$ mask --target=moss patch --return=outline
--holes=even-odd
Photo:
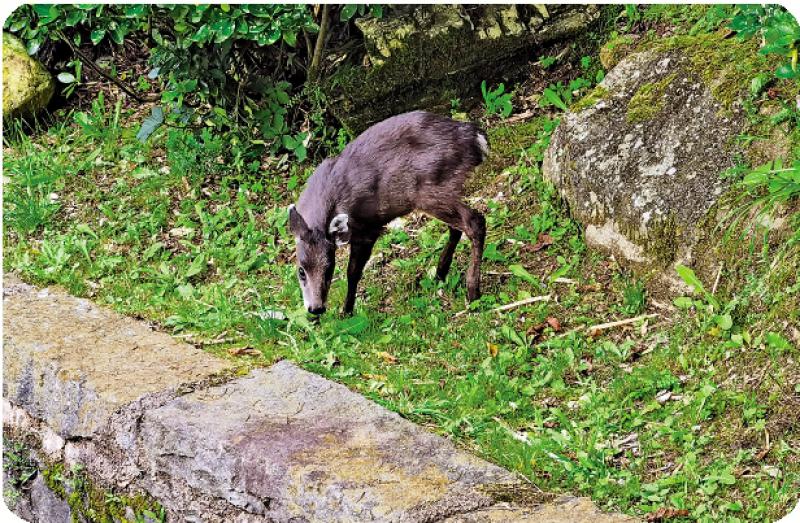
[[[48,488],[61,498],[66,500],[70,508],[73,522],[88,521],[105,523],[139,521],[146,517],[154,521],[166,521],[165,511],[159,503],[146,494],[142,493],[126,494],[118,494],[101,488],[96,485],[78,467],[68,472],[61,462],[44,467],[40,472]],[[135,515],[134,520],[130,519],[131,514]]]
[[[641,50],[649,49],[662,52],[678,50],[688,58],[689,67],[710,89],[716,99],[729,109],[746,94],[751,79],[758,73],[767,72],[771,74],[778,62],[778,57],[759,54],[759,44],[756,38],[744,41],[729,37],[726,31],[695,35],[680,35],[665,39],[650,39],[643,42],[636,47]],[[791,99],[793,94],[800,94],[800,82],[780,82],[777,86],[782,98]]]
[[[599,58],[601,63],[606,70],[610,70],[612,68],[628,54],[631,52],[634,46],[634,39],[629,35],[621,35],[611,39],[602,46],[599,52]]]
[[[575,112],[579,112],[595,105],[600,101],[608,98],[608,90],[604,87],[598,84],[593,90],[584,97],[579,100],[570,107],[570,111]]]
[[[663,111],[665,106],[664,94],[668,86],[674,81],[676,74],[674,73],[655,83],[642,84],[633,95],[629,103],[627,113],[627,119],[628,123],[636,123],[650,120]]]

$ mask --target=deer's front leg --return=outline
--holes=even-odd
[[[353,312],[358,284],[362,276],[364,267],[369,259],[376,239],[360,239],[358,240],[351,240],[350,247],[350,255],[347,272],[348,291],[343,309],[343,313],[350,316]]]

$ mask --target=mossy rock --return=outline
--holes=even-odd
[[[611,39],[602,46],[599,52],[599,59],[603,67],[607,70],[612,69],[619,61],[630,53],[634,47],[634,37],[631,35],[621,35]]]
[[[23,42],[13,35],[3,32],[3,118],[22,117],[34,115],[46,107],[54,92],[55,85],[52,77],[40,62],[29,56]]]
[[[589,97],[580,101],[563,117],[547,151],[543,168],[544,175],[557,186],[574,216],[585,226],[587,243],[613,254],[623,264],[645,275],[670,274],[666,269],[676,262],[689,259],[699,236],[698,226],[730,184],[719,174],[733,166],[735,157],[742,152],[736,139],[745,127],[744,112],[735,99],[719,99],[716,87],[729,84],[725,69],[719,69],[715,76],[697,68],[696,50],[685,54],[682,46],[661,46],[632,53],[617,64]]]

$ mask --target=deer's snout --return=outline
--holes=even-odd
[[[310,313],[318,316],[322,314],[326,311],[326,306],[322,306],[312,307],[311,306],[307,309],[309,313]]]

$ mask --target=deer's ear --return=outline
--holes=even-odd
[[[292,234],[302,239],[307,238],[310,232],[308,227],[304,219],[296,209],[294,203],[288,207],[289,221],[289,229]]]
[[[346,214],[337,214],[331,221],[329,225],[329,233],[333,238],[337,246],[340,246],[348,243],[350,239],[350,231],[348,223],[350,217]]]

